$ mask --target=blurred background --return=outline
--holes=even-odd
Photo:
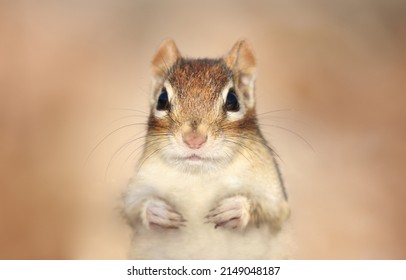
[[[406,2],[399,0],[335,0],[191,1],[178,0],[170,1],[143,0],[22,1],[0,0],[0,259],[126,259],[131,233],[119,216],[118,207],[121,193],[132,172],[143,140],[123,146],[134,135],[143,135],[148,108],[151,59],[163,38],[172,37],[184,55],[191,57],[217,57],[223,55],[238,39],[247,38],[253,46],[258,61],[257,102],[260,122],[268,139],[278,153],[289,194],[295,235],[296,259],[406,259],[406,91]]]

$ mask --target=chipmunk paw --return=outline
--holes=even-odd
[[[250,206],[249,202],[247,198],[243,196],[234,196],[223,200],[213,209],[209,213],[205,218],[207,223],[211,223],[215,224],[215,228],[221,227],[226,229],[233,230],[237,230],[241,231],[246,227],[249,221],[250,217],[249,210],[250,212]]]
[[[164,201],[159,199],[152,199],[145,202],[143,208],[141,215],[142,221],[145,227],[149,229],[178,229],[184,226],[186,221],[181,214],[174,210],[175,209]]]

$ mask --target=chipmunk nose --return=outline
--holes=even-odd
[[[191,132],[184,134],[182,137],[184,142],[189,148],[194,149],[198,149],[202,147],[207,140],[207,135],[205,134],[200,133],[196,132]]]

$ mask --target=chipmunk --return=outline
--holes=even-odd
[[[167,39],[161,45],[152,62],[153,81],[151,107],[144,150],[138,164],[135,176],[131,180],[123,198],[123,212],[133,231],[133,238],[129,257],[136,259],[279,259],[290,258],[286,246],[286,222],[290,214],[285,191],[277,163],[258,126],[255,108],[254,89],[256,74],[256,63],[252,49],[245,40],[238,41],[226,55],[218,59],[189,59],[182,56],[173,40]]]

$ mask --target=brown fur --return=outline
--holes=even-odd
[[[176,97],[171,102],[183,110],[178,110],[170,111],[168,117],[164,119],[157,119],[151,114],[149,122],[150,131],[163,132],[171,126],[188,122],[195,125],[201,124],[203,119],[211,125],[216,124],[223,127],[232,132],[246,134],[249,130],[251,135],[255,135],[259,133],[254,108],[249,108],[244,119],[231,123],[227,123],[224,111],[215,113],[214,107],[215,107],[222,90],[228,82],[232,82],[236,90],[239,95],[239,99],[243,101],[252,98],[253,90],[246,85],[242,84],[240,80],[243,76],[253,76],[255,72],[255,59],[251,49],[245,41],[240,41],[235,44],[231,50],[224,58],[216,59],[188,59],[181,57],[180,53],[175,44],[171,39],[167,39],[161,45],[157,53],[152,61],[152,71],[156,81],[154,92],[155,99],[160,92],[164,81],[168,80],[173,88]]]
[[[250,102],[254,93],[253,83],[255,78],[255,60],[252,50],[244,40],[236,43],[227,55],[219,59],[189,59],[181,57],[179,52],[172,40],[165,40],[152,61],[154,77],[156,81],[154,89],[154,100],[157,100],[166,80],[172,86],[173,96],[171,100],[171,106],[166,117],[155,117],[153,107],[149,119],[149,139],[154,147],[148,148],[146,154],[151,154],[150,150],[156,150],[161,143],[163,134],[180,132],[184,133],[195,132],[205,134],[210,130],[210,135],[216,137],[221,131],[229,140],[239,143],[235,149],[242,149],[258,158],[262,158],[263,153],[272,153],[260,131],[257,120],[255,108]],[[287,212],[270,214],[265,212],[260,205],[256,203],[255,198],[250,198],[251,202],[250,216],[251,215],[250,223],[258,226],[263,224],[270,225],[274,230],[278,230],[289,215],[289,207],[283,205],[280,209],[287,209]],[[236,120],[228,120],[224,106],[218,111],[219,101],[223,102],[222,92],[226,85],[231,82],[240,101],[245,103],[246,110],[243,118]],[[243,82],[243,78],[248,80],[248,84]]]

